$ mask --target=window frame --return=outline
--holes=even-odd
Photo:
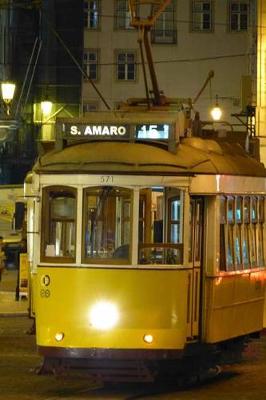
[[[88,212],[87,201],[88,193],[91,192],[91,194],[96,194],[99,189],[102,190],[105,186],[99,186],[95,186],[87,187],[83,189],[83,210],[82,233],[82,238],[81,259],[83,264],[93,264],[101,266],[103,265],[105,266],[110,264],[110,266],[117,265],[128,265],[128,266],[132,265],[132,246],[133,224],[133,204],[134,198],[133,189],[121,186],[107,186],[113,189],[118,188],[116,189],[121,189],[129,192],[130,196],[129,198],[131,202],[131,213],[129,221],[130,221],[130,238],[128,254],[128,258],[112,257],[108,257],[96,258],[86,256],[86,236],[85,232],[87,224],[88,218]]]
[[[138,223],[142,225],[143,229],[141,230],[142,236],[140,238],[140,230],[138,237],[138,265],[142,266],[145,265],[158,267],[160,268],[179,267],[184,265],[184,239],[185,201],[185,192],[182,188],[163,186],[159,188],[162,189],[162,198],[160,203],[157,201],[158,208],[154,209],[152,201],[153,194],[158,191],[153,186],[141,188],[139,199],[139,216]],[[180,218],[174,219],[171,218],[171,204],[177,200],[180,200]],[[180,229],[180,235],[181,241],[177,242],[171,242],[171,226],[178,225]],[[155,240],[155,222],[157,222],[162,220],[162,229],[161,227],[162,240]],[[156,262],[156,260],[160,260],[160,252],[165,262]],[[161,216],[159,220],[157,215],[158,211]]]
[[[40,262],[65,263],[76,263],[77,247],[77,196],[78,194],[77,189],[69,186],[62,185],[52,185],[50,186],[45,186],[42,190],[41,216],[41,225],[40,250]],[[72,194],[74,196],[76,203],[74,216],[75,236],[75,253],[73,257],[59,256],[45,256],[45,250],[47,233],[47,229],[49,229],[51,223],[49,201],[49,196],[51,192],[66,193]],[[49,222],[49,225],[47,222],[47,217]]]
[[[84,28],[90,30],[98,30],[100,29],[100,25],[101,17],[100,19],[101,9],[101,0],[85,0],[83,4],[84,4]],[[96,7],[95,11],[97,14],[97,22],[94,27],[93,24],[89,24],[90,18],[90,10],[89,5],[91,3],[95,3],[96,5]],[[86,6],[87,3],[87,8]],[[86,22],[87,20],[87,24]]]
[[[89,48],[88,49],[84,49],[83,54],[83,68],[86,72],[89,77],[92,81],[97,82],[100,80],[99,71],[99,56],[100,52],[99,49],[95,49]],[[95,68],[96,76],[91,76],[90,71],[90,66],[94,66],[95,64]],[[88,56],[91,54],[97,55],[96,56],[96,61],[90,61]],[[85,56],[87,53],[87,62],[85,62]]]
[[[214,4],[213,0],[191,0],[190,5],[190,12],[191,18],[190,31],[193,33],[213,33],[214,31]],[[200,4],[203,5],[203,3],[209,3],[210,7],[209,11],[204,12],[204,10],[194,10],[196,4]],[[209,15],[210,20],[208,29],[204,29],[204,14]],[[202,21],[198,22],[194,19],[198,16],[199,16],[201,20]],[[199,28],[195,28],[197,24],[200,24]]]
[[[234,33],[248,32],[249,18],[249,4],[247,0],[228,0],[228,28],[229,32]],[[241,17],[246,14],[246,24],[244,28],[241,28]],[[232,20],[233,16],[237,17],[236,24],[236,29],[232,28],[233,21]],[[246,5],[246,12],[241,12],[241,4]],[[234,11],[232,11],[232,5],[238,5],[238,10]]]
[[[118,82],[131,83],[129,82],[135,83],[137,80],[137,52],[135,48],[134,50],[128,49],[116,49],[115,52],[115,62],[116,68],[115,70],[116,82]],[[134,62],[132,63],[124,62],[126,63],[119,63],[119,56],[124,54],[127,58],[130,54],[134,56]],[[130,65],[134,65],[134,79],[128,79],[128,66]],[[119,65],[124,65],[125,67],[125,73],[124,71],[125,78],[123,79],[119,79]]]
[[[177,24],[176,18],[177,8],[176,0],[172,0],[172,1],[166,8],[156,21],[154,27],[152,27],[151,32],[151,43],[154,44],[168,44],[172,45],[177,43],[177,28],[176,24]],[[173,26],[169,29],[167,29],[168,14],[172,16],[171,21],[169,25]],[[158,29],[158,28],[161,23],[163,25],[163,29]],[[164,34],[168,31],[173,33],[169,35]],[[158,32],[162,32],[163,34],[158,36]]]
[[[227,195],[219,196],[220,212],[220,271],[227,272],[231,272],[245,270],[250,270],[260,268],[265,268],[265,256],[266,247],[263,241],[265,234],[265,205],[266,203],[265,196],[259,195],[240,194],[238,195]],[[234,198],[234,211],[235,215],[228,217],[229,213],[229,200]],[[237,218],[237,203],[239,199],[241,202],[241,210],[242,214],[240,219]],[[226,218],[225,219],[221,209],[222,201],[221,199],[225,199]],[[229,247],[232,251],[232,264],[228,264],[228,253]],[[240,248],[239,261],[237,258],[237,239]],[[231,238],[231,246],[228,245]]]
[[[86,113],[94,112],[99,110],[99,103],[97,102],[86,100],[88,101],[84,100],[83,102],[82,109],[83,114],[88,114]],[[87,107],[89,109],[86,109],[86,105]]]
[[[134,27],[130,25],[131,20],[129,6],[129,2],[126,0],[115,0],[114,3],[114,29],[118,31],[122,30],[123,31],[135,31]],[[119,7],[119,5],[124,5],[124,7]],[[123,21],[120,25],[119,21]]]

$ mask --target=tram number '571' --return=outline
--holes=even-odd
[[[100,178],[100,182],[103,184],[109,184],[113,183],[113,176],[108,175],[106,176],[101,176]]]

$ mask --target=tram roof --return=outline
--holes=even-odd
[[[103,141],[85,142],[68,146],[60,150],[53,150],[39,157],[33,169],[37,173],[57,173],[61,174],[72,173],[98,173],[175,175],[214,174],[221,174],[266,177],[266,170],[262,164],[247,154],[240,145],[224,142],[219,143],[215,141],[195,137],[193,138],[183,138],[177,146],[176,153],[171,153],[166,149],[157,146],[151,143],[135,142],[117,142]]]

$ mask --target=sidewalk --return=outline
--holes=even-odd
[[[11,270],[5,269],[2,274],[2,279],[0,282],[0,316],[24,316],[28,314],[28,299],[24,297],[20,298],[17,302],[16,297],[17,278],[18,270]]]

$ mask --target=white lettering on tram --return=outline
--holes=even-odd
[[[77,126],[71,126],[70,129],[70,134],[72,135],[76,135],[80,134],[80,131],[79,131]]]
[[[124,136],[126,133],[126,127],[124,126],[110,126],[104,125],[106,126],[97,125],[89,126],[91,125],[86,126],[84,132],[82,133],[78,128],[78,126],[74,125],[73,124],[70,128],[70,135],[81,135],[88,136],[86,135],[95,136]]]

